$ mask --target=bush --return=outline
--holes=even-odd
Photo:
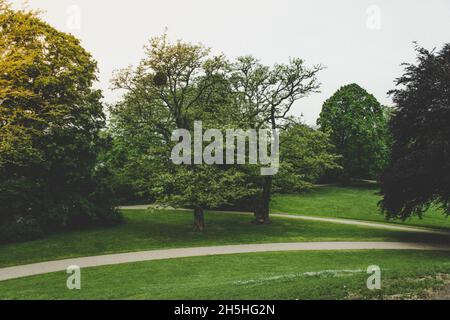
[[[35,220],[18,219],[20,220],[12,223],[0,225],[0,244],[15,242],[24,241],[28,241],[36,239],[42,237],[45,233],[41,227],[37,224]]]
[[[94,227],[107,226],[113,226],[123,222],[123,217],[116,209],[107,210],[103,210],[96,208],[91,203],[90,208],[86,208],[82,211],[70,211],[70,215],[66,216],[68,219],[60,219],[65,215],[56,208],[52,208],[46,217],[47,221],[40,221],[30,218],[18,218],[17,221],[3,224],[0,225],[0,244],[35,240],[41,238],[45,235],[59,231],[77,230]]]

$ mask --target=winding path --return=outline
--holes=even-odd
[[[401,231],[416,232],[421,233],[434,234],[445,235],[450,236],[450,232],[448,231],[432,229],[430,228],[414,227],[399,225],[384,223],[373,222],[357,220],[345,219],[333,218],[317,217],[301,215],[285,214],[271,214],[271,216],[287,218],[326,222],[341,224],[362,226],[374,228],[392,230]]]
[[[394,242],[298,242],[296,243],[277,243],[249,244],[171,249],[156,250],[84,257],[52,261],[9,267],[0,269],[0,281],[66,270],[70,266],[74,265],[82,268],[129,263],[136,262],[177,258],[216,255],[263,252],[286,251],[339,250],[370,250],[374,249],[397,250],[425,250],[450,251],[450,244],[437,244]],[[270,216],[283,218],[308,220],[360,226],[401,231],[426,233],[431,234],[441,234],[450,236],[450,232],[439,230],[382,223],[345,219],[318,217],[278,213]],[[137,210],[148,209],[148,205],[120,207],[120,209]],[[253,213],[245,212],[219,211],[209,211],[215,213],[221,213],[250,215]],[[177,209],[185,211],[187,209]]]
[[[440,230],[423,227],[418,227],[394,224],[390,223],[375,222],[340,218],[334,218],[310,216],[299,214],[277,213],[271,213],[270,217],[278,217],[292,219],[299,219],[303,220],[327,222],[331,223],[351,225],[361,226],[373,228],[390,230],[401,231],[416,232],[430,234],[434,234],[450,236],[450,231]],[[118,207],[119,209],[132,210],[145,210],[151,207],[151,205],[137,205],[133,206],[124,206]],[[235,214],[244,215],[254,215],[250,212],[232,211],[224,211],[208,210],[208,212],[215,213]],[[181,209],[170,208],[170,210],[183,211],[189,211],[189,209],[179,208]]]
[[[396,250],[425,250],[450,251],[450,245],[415,243],[389,242],[300,242],[298,243],[282,243],[248,244],[222,246],[200,247],[158,250],[124,253],[86,257],[52,261],[5,268],[0,269],[0,281],[66,270],[70,266],[75,265],[81,268],[120,264],[136,262],[177,258],[216,255],[263,252],[284,251],[304,251],[327,250],[362,250],[373,249]]]

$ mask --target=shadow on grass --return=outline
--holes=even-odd
[[[188,247],[262,243],[333,241],[369,241],[418,242],[448,244],[450,240],[448,236],[379,229],[366,227],[331,223],[280,218],[273,218],[272,224],[262,225],[251,224],[252,216],[246,215],[214,213],[206,213],[205,217],[207,229],[202,233],[192,231],[192,216],[191,212],[169,211],[160,211],[152,213],[137,210],[124,212],[125,223],[119,226],[50,236],[44,239],[23,243],[0,246],[0,267],[43,261],[54,260],[75,257],[125,252]]]

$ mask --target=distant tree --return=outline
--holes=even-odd
[[[319,118],[317,123],[322,131],[329,133],[331,140],[335,146],[337,151],[342,157],[342,163],[343,169],[341,177],[344,182],[352,178],[357,178],[376,179],[379,175],[389,159],[390,139],[387,123],[388,123],[388,110],[378,102],[375,97],[355,83],[341,87],[332,97],[325,101]]]
[[[330,141],[328,135],[318,130],[314,130],[306,125],[298,123],[291,124],[281,132],[280,159],[280,168],[279,172],[274,178],[274,191],[285,193],[297,193],[312,188],[314,184],[323,174],[329,170],[337,170],[341,168],[338,164],[339,156],[333,153],[334,147]]]
[[[417,65],[411,64],[405,64],[405,74],[397,80],[397,85],[402,87],[391,92],[395,105],[395,112],[390,123],[390,127],[394,141],[391,160],[381,179],[381,192],[383,199],[380,204],[389,217],[397,217],[405,219],[411,215],[420,215],[433,203],[440,204],[446,213],[450,215],[450,64],[450,44],[445,44],[440,52],[428,51],[423,48],[417,47]]]
[[[105,122],[99,91],[91,89],[96,76],[97,66],[91,55],[80,46],[79,40],[72,36],[58,31],[40,19],[36,13],[27,11],[13,11],[6,1],[0,0],[0,200],[2,204],[0,211],[0,224],[38,224],[49,229],[97,223],[116,217],[109,200],[102,195],[105,185],[100,186],[101,169],[97,164],[97,155],[103,144],[99,133]]]

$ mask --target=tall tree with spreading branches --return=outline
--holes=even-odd
[[[204,209],[208,207],[216,207],[235,199],[250,194],[252,189],[245,180],[245,174],[236,168],[218,164],[212,165],[194,164],[192,160],[189,164],[175,165],[171,160],[171,151],[175,144],[172,140],[172,132],[176,129],[188,130],[193,138],[194,122],[201,119],[205,127],[221,129],[232,125],[231,120],[236,113],[229,109],[235,106],[229,101],[230,90],[227,79],[228,63],[223,56],[211,56],[209,49],[203,46],[179,41],[172,43],[164,35],[152,39],[146,49],[146,56],[136,69],[128,68],[118,73],[113,81],[115,88],[127,91],[122,101],[112,107],[113,135],[122,132],[117,138],[127,136],[135,142],[141,141],[141,148],[134,156],[142,163],[147,163],[146,167],[151,169],[145,186],[155,198],[164,203],[190,207],[194,209],[194,229],[201,231],[205,228]],[[144,138],[136,140],[135,136]]]
[[[257,129],[265,128],[275,131],[282,129],[291,122],[289,114],[296,101],[318,91],[320,85],[317,79],[317,74],[324,68],[320,65],[309,68],[305,67],[303,60],[296,58],[292,59],[286,64],[277,64],[272,67],[266,66],[251,56],[245,56],[237,59],[233,66],[233,71],[230,79],[234,93],[236,97],[235,101],[238,105],[238,109],[241,114],[241,126]],[[269,208],[272,190],[273,174],[259,178],[260,191],[259,198],[255,204],[256,223],[269,223]]]

